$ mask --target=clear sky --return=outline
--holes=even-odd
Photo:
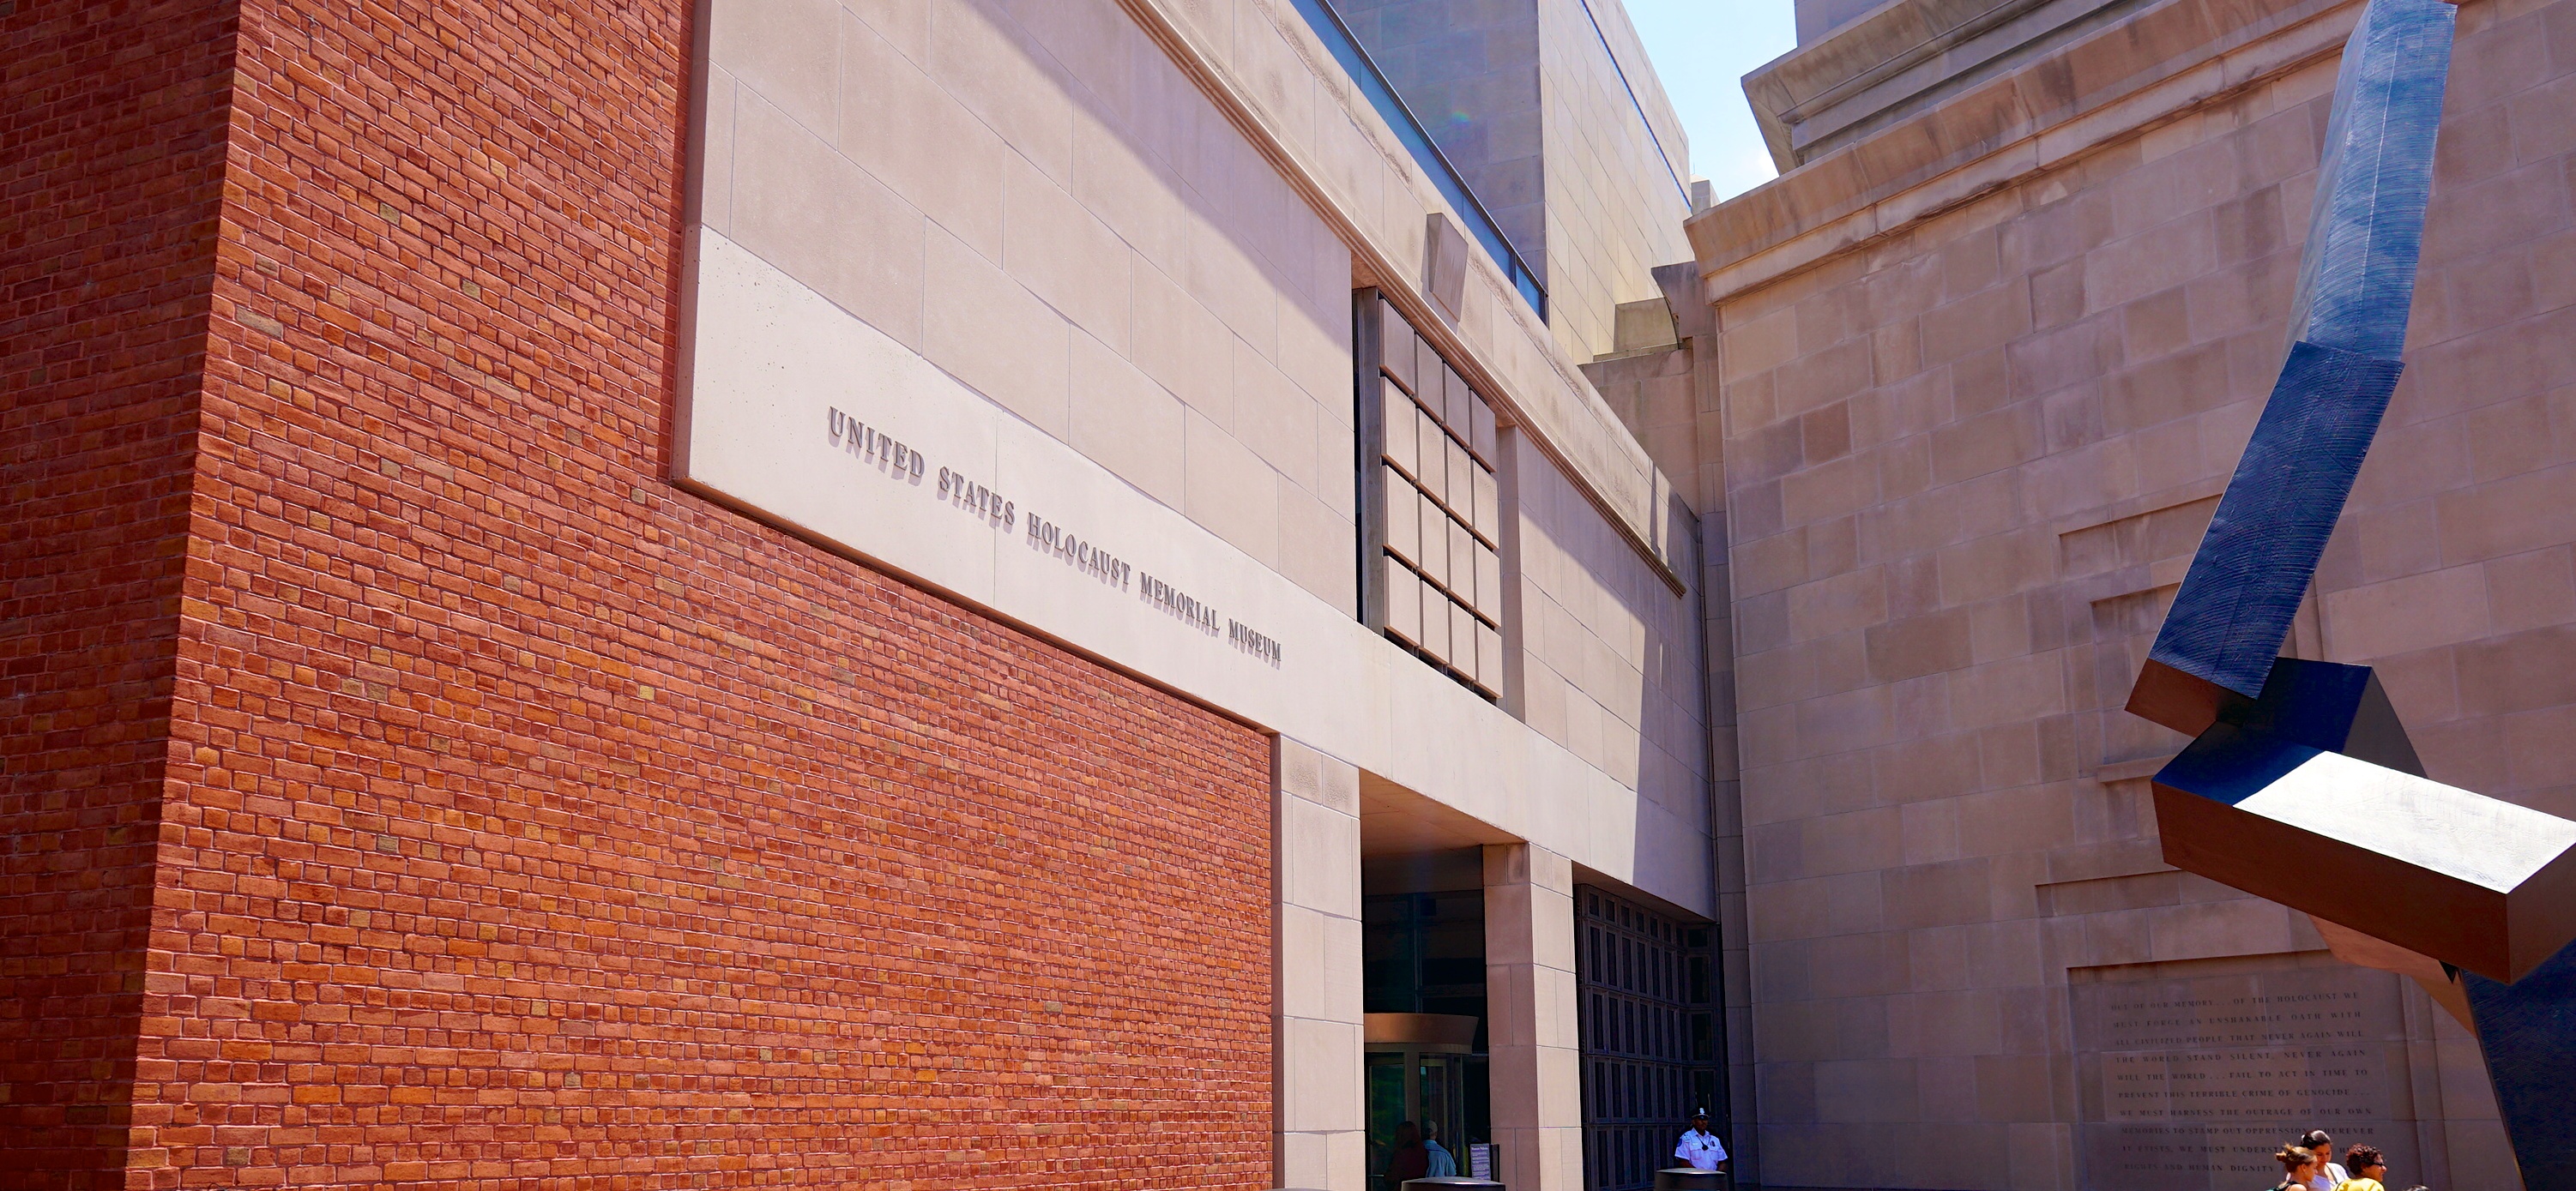
[[[1685,129],[1693,172],[1712,181],[1716,197],[1722,200],[1769,180],[1777,174],[1752,118],[1740,81],[1743,75],[1796,47],[1793,0],[1622,0]]]

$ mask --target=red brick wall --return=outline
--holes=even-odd
[[[665,480],[688,27],[683,3],[294,5],[262,0],[242,14],[228,197],[213,291],[194,506],[202,526],[182,613],[155,923],[135,1060],[133,1186],[426,1182],[454,1186],[1264,1186],[1271,1172],[1269,744],[1258,734],[675,490]]]
[[[151,889],[155,819],[168,727],[195,417],[220,189],[231,5],[204,2],[99,4],[82,0],[0,3],[0,1186],[85,1187],[118,1183]]]

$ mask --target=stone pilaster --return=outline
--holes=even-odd
[[[1366,1185],[1364,1124],[1360,838],[1357,768],[1283,736],[1278,741],[1275,833],[1278,1129],[1279,1186],[1318,1191],[1363,1191]]]
[[[1583,1186],[1581,1083],[1571,861],[1529,844],[1484,847],[1488,1017],[1493,1125],[1501,1180],[1516,1191],[1576,1191]]]

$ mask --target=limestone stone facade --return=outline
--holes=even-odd
[[[1581,75],[1559,118],[1606,123],[1539,141],[1588,151],[1548,184],[1577,186],[1582,207],[1548,251],[1584,263],[1582,295],[1538,314],[1479,247],[1466,251],[1460,297],[1428,293],[1425,230],[1461,215],[1296,5],[1165,0],[712,0],[706,4],[691,154],[686,331],[674,477],[689,491],[876,565],[1274,735],[1273,1185],[1357,1191],[1382,1169],[1392,1122],[1367,1123],[1364,927],[1371,897],[1461,893],[1485,905],[1482,1121],[1506,1181],[1530,1189],[1581,1187],[1586,1159],[1572,911],[1575,884],[1612,885],[1693,916],[1715,909],[1700,551],[1689,501],[1582,373],[1625,300],[1656,292],[1653,264],[1685,255],[1679,135],[1615,1],[1572,0],[1531,10],[1531,36],[1576,40],[1560,52],[1505,38],[1489,47],[1531,71]],[[1360,621],[1354,291],[1381,294],[1425,345],[1416,360],[1493,410],[1474,438],[1495,448],[1503,682],[1472,691]],[[1232,649],[1225,634],[1246,627],[1265,648]],[[1436,879],[1435,857],[1483,859]],[[888,483],[878,440],[897,443]]]
[[[2276,371],[2339,48],[2360,7],[2343,0],[2170,0],[2066,6],[1983,0],[1846,5],[1800,0],[1801,50],[1746,81],[1773,127],[1783,178],[1696,217],[1680,349],[1597,364],[1589,371],[1670,475],[1688,476],[1730,589],[1733,697],[1711,715],[1738,724],[1746,1014],[1736,1021],[1737,1122],[1767,1187],[2226,1186],[2268,1174],[2227,1164],[2253,1137],[2141,1145],[2121,1122],[2183,1120],[2119,1109],[2126,1030],[2114,1008],[2182,989],[2324,987],[2374,1009],[2375,1098],[2355,1132],[2405,1152],[2410,1183],[2517,1186],[2473,1041],[2416,991],[2334,963],[2306,919],[2163,866],[2145,781],[2180,742],[2119,707]],[[2576,550],[2569,319],[2576,319],[2576,2],[2467,0],[2461,18],[2406,374],[2291,644],[2300,655],[2378,666],[2436,778],[2556,812],[2576,812]],[[1968,26],[1905,87],[1878,87],[1897,53]],[[2027,16],[2011,44],[1971,41]]]
[[[1658,296],[1652,270],[1690,255],[1680,224],[1690,211],[1687,137],[1623,5],[1607,0],[1335,0],[1335,8],[1549,292],[1549,327],[1578,363],[1615,350],[1617,307]]]
[[[1690,249],[1674,225],[1690,211],[1687,140],[1622,6],[1600,0],[1540,0],[1547,218],[1550,230],[1550,298],[1564,309],[1554,322],[1560,341],[1581,359],[1616,350],[1615,313],[1620,304],[1657,297],[1652,268],[1687,258]]]
[[[973,6],[846,9],[833,0],[711,6],[704,225],[771,261],[791,261],[825,296],[1336,606],[1355,609],[1349,292],[1349,251],[1247,142],[1227,134],[1216,107],[1131,23],[1102,5],[1023,6],[1019,19]],[[866,236],[834,234],[852,224],[876,229]]]
[[[1506,237],[1545,284],[1549,277],[1541,135],[1540,37],[1537,0],[1465,5],[1438,0],[1343,0],[1335,7]]]

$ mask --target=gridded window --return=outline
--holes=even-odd
[[[1705,1109],[1723,1139],[1729,1112],[1720,1098],[1716,1000],[1710,927],[1678,920],[1590,886],[1577,888],[1577,954],[1584,1103],[1586,1187],[1599,1191],[1651,1188],[1655,1171],[1673,1164],[1674,1148],[1693,1111]]]
[[[1502,690],[1503,563],[1496,418],[1491,405],[1389,304],[1374,291],[1361,291],[1357,302],[1362,485],[1368,530],[1363,535],[1362,579],[1368,623],[1465,684],[1493,698]]]

